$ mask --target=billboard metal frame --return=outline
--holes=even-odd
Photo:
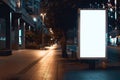
[[[107,10],[105,9],[80,9],[79,7],[78,12],[78,33],[77,31],[78,35],[78,47],[77,51],[78,49],[77,54],[77,58],[80,59],[87,59],[94,60],[103,59],[107,59],[107,46],[106,48],[107,44],[107,40],[105,35],[105,45],[106,43],[105,48],[105,57],[89,57],[81,58],[80,55],[80,11],[83,10],[105,10],[106,15],[105,13],[106,16],[105,17],[106,21],[105,19],[106,23],[105,21],[106,24],[104,25],[106,26],[105,30],[106,28],[105,33],[107,33],[107,24],[108,26],[107,21],[108,23],[107,16]]]

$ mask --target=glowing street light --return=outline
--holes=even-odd
[[[54,33],[52,29],[51,27],[49,30],[51,34],[55,34]]]
[[[37,18],[35,17],[33,17],[33,21],[36,22],[37,22]]]
[[[43,20],[44,23],[44,19],[46,15],[46,13],[42,13],[40,14]]]
[[[20,8],[21,6],[21,1],[19,0],[17,0],[16,3],[17,8]]]

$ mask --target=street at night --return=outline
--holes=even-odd
[[[120,80],[120,75],[119,77],[120,71],[120,0],[0,0],[0,80]]]

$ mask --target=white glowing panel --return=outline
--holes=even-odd
[[[106,56],[106,11],[104,10],[80,10],[80,17],[79,32],[79,57],[82,58],[105,58]]]

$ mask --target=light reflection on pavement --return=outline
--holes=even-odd
[[[89,70],[89,66],[88,64],[83,62],[83,63],[79,61],[74,58],[62,58],[61,53],[60,46],[56,45],[52,45],[54,46],[46,47],[45,48],[47,49],[43,50],[21,50],[15,51],[14,50],[13,55],[5,57],[0,57],[0,80],[120,80],[120,75],[119,77],[120,71],[119,64],[119,51],[120,49],[117,50],[109,48],[109,59],[108,63],[104,63],[107,64],[107,68],[110,67],[112,68],[108,69],[103,69]],[[101,66],[95,66],[98,68]],[[113,66],[117,66],[117,68],[115,67]],[[95,64],[98,65],[98,63]]]

